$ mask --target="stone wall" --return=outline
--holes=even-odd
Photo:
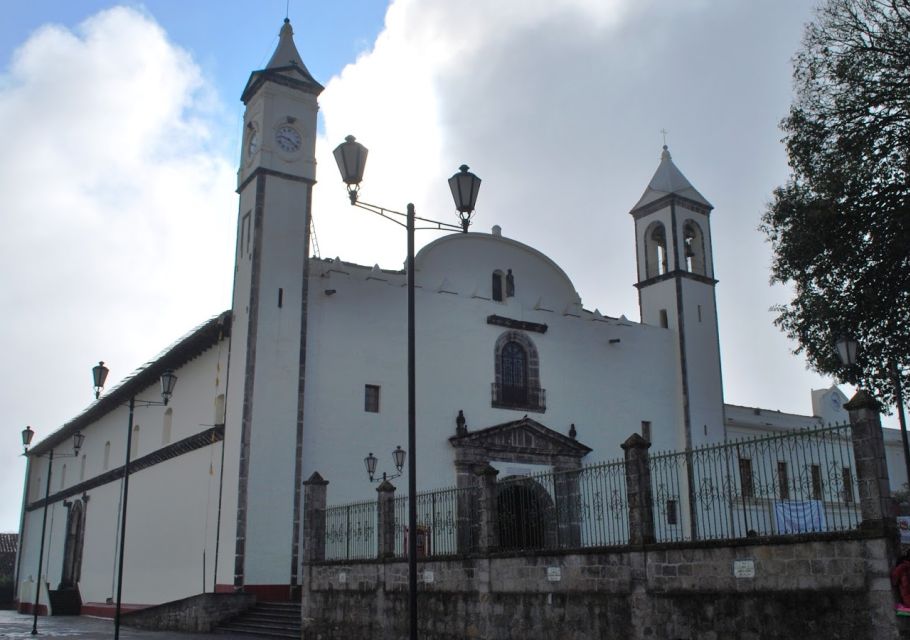
[[[220,623],[237,615],[255,604],[256,598],[253,594],[237,593],[223,594],[207,593],[171,602],[122,615],[122,625],[141,629],[195,632],[210,632]]]
[[[468,638],[580,640],[610,638],[637,640],[713,639],[892,640],[901,637],[888,578],[891,551],[886,538],[855,534],[809,538],[741,540],[721,546],[701,543],[649,545],[645,547],[586,553],[470,557],[420,562],[419,611],[420,637],[429,640],[462,640]],[[303,600],[304,638],[310,640],[373,637],[387,639],[407,638],[407,565],[403,560],[382,562],[316,563],[308,566]]]

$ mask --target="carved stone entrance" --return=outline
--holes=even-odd
[[[460,529],[473,532],[458,541],[463,548],[500,549],[574,547],[580,544],[580,531],[577,478],[582,458],[592,450],[572,437],[561,434],[526,416],[520,419],[469,433],[460,415],[457,435],[449,439],[455,450],[456,482],[459,489],[478,488],[481,496],[481,522],[473,522],[478,516],[475,510],[473,515],[468,505],[459,506]],[[550,466],[553,470],[546,487],[533,477],[511,476],[496,482],[497,471],[491,467],[490,462],[507,462]]]

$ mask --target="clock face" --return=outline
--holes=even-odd
[[[260,138],[258,129],[252,128],[248,134],[247,143],[247,153],[249,159],[258,151],[260,143]]]
[[[293,153],[299,150],[302,141],[301,134],[293,127],[289,125],[283,125],[276,130],[275,139],[278,146],[281,150],[287,153]]]

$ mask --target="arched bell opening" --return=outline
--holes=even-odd
[[[701,227],[692,219],[685,221],[683,229],[686,270],[692,273],[703,275],[707,275],[704,236]]]
[[[645,256],[646,278],[651,278],[664,274],[669,270],[666,231],[662,222],[654,222],[646,229],[644,238],[645,250]]]

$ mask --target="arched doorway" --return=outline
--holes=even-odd
[[[83,550],[85,517],[84,504],[83,500],[75,500],[70,507],[67,520],[62,579],[58,589],[67,589],[76,587],[81,575],[82,554]]]
[[[555,540],[554,502],[544,487],[531,478],[512,476],[501,481],[497,488],[497,513],[499,533],[499,544],[501,549],[533,549],[547,547],[548,541]]]

